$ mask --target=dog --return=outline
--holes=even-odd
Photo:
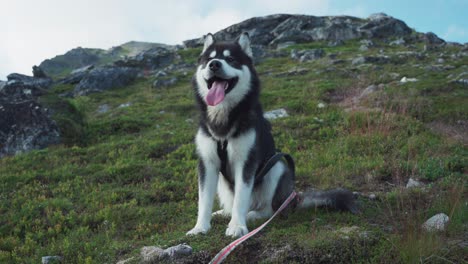
[[[200,124],[195,139],[197,153],[199,157],[198,172],[198,215],[195,227],[189,231],[186,235],[206,234],[210,228],[212,215],[221,215],[231,218],[225,233],[226,236],[239,237],[248,233],[247,220],[270,217],[281,205],[294,189],[294,168],[279,160],[262,178],[258,173],[265,164],[276,152],[270,124],[264,117],[262,107],[259,100],[260,82],[253,64],[253,56],[249,35],[243,32],[235,42],[218,42],[211,33],[206,35],[196,71],[192,81],[196,100],[200,113]],[[352,193],[342,189],[322,192],[318,191],[302,194],[295,204],[300,207],[308,207],[326,205],[341,209],[354,209]],[[212,214],[216,192],[222,209]]]

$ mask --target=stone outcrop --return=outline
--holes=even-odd
[[[25,152],[34,149],[40,149],[60,142],[60,137],[58,128],[56,124],[50,117],[49,111],[40,104],[36,99],[47,87],[44,80],[36,80],[41,79],[18,74],[10,74],[8,77],[9,81],[0,89],[0,157]]]
[[[134,81],[138,77],[139,70],[135,68],[110,66],[108,67],[99,67],[92,70],[81,79],[79,83],[75,87],[73,94],[76,96],[87,95],[92,93],[101,92],[113,88],[117,88],[122,87],[128,85]]]
[[[251,37],[253,44],[268,46],[275,46],[287,42],[302,43],[320,40],[331,41],[340,41],[359,38],[384,38],[404,36],[410,35],[412,31],[404,22],[382,13],[372,15],[368,18],[364,19],[348,16],[326,16],[322,17],[303,15],[298,15],[280,14],[261,17],[255,17],[229,27],[215,33],[215,38],[222,40],[233,39],[237,38],[242,32],[248,32]],[[186,47],[194,47],[202,44],[202,39],[191,39],[183,42]]]

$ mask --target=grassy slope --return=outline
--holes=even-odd
[[[411,48],[379,46],[365,52],[358,52],[358,42],[348,42],[346,46],[327,48],[327,54],[335,53],[344,63],[332,65],[327,58],[299,65],[288,58],[267,59],[258,65],[263,87],[261,99],[265,110],[285,107],[292,116],[271,122],[278,147],[294,156],[297,164],[297,186],[301,191],[309,187],[326,188],[342,186],[365,194],[376,193],[379,199],[375,201],[360,198],[363,213],[358,215],[320,210],[298,211],[286,218],[277,219],[258,236],[236,250],[228,259],[233,262],[266,261],[275,249],[283,249],[277,262],[369,262],[373,263],[462,262],[467,250],[455,242],[466,238],[467,228],[466,177],[467,147],[454,138],[434,133],[428,128],[432,121],[450,125],[467,116],[467,88],[447,82],[447,75],[467,71],[468,57],[450,59],[450,55],[459,52],[455,49],[428,51],[423,59],[410,56],[384,64],[353,66],[349,60],[358,54],[375,55],[381,50],[395,59],[398,51],[420,51],[420,45]],[[197,183],[195,154],[193,140],[197,125],[197,115],[188,76],[178,74],[180,81],[175,86],[156,90],[151,88],[152,79],[141,79],[129,87],[66,101],[57,99],[54,94],[73,88],[66,86],[55,87],[52,94],[41,99],[46,103],[67,110],[57,118],[66,135],[65,144],[0,160],[0,263],[37,263],[43,255],[61,255],[69,263],[112,263],[138,254],[140,248],[146,245],[171,246],[185,241],[195,249],[192,261],[206,261],[231,240],[223,235],[228,219],[213,218],[213,228],[207,236],[188,237],[184,235],[194,224],[196,217]],[[439,211],[448,214],[452,220],[446,233],[428,234],[421,230],[420,224]],[[369,85],[384,83],[383,89],[360,101],[359,106],[350,110],[352,98]],[[423,66],[434,64],[441,55],[456,68],[439,72],[426,71]],[[429,183],[425,190],[407,190],[402,187],[410,177],[418,177]],[[282,77],[275,76],[296,66],[310,69],[305,75]],[[356,225],[358,232],[344,237],[335,230]],[[417,83],[400,84],[397,80],[404,76],[419,78]],[[104,103],[112,107],[108,113],[98,114],[96,108]],[[181,52],[184,58],[193,60],[198,49]],[[119,104],[131,102],[131,107],[119,108]],[[314,47],[324,43],[314,43],[300,47]],[[317,108],[319,102],[326,102],[326,108]],[[248,224],[250,228],[260,225],[258,221]],[[391,77],[390,72],[399,73],[400,77]]]

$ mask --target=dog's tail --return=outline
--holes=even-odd
[[[297,208],[327,207],[333,209],[345,211],[349,211],[354,214],[359,213],[359,208],[355,200],[353,193],[349,190],[338,188],[339,189],[325,190],[327,191],[312,190],[298,193]]]

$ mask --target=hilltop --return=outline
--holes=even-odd
[[[261,101],[265,110],[277,110],[288,115],[271,120],[274,136],[279,148],[295,157],[297,169],[297,190],[345,187],[355,192],[363,212],[359,215],[321,210],[297,211],[287,217],[277,218],[259,235],[235,250],[228,260],[233,263],[315,263],[422,263],[466,262],[468,223],[466,191],[468,154],[468,45],[447,42],[432,33],[417,32],[400,20],[384,14],[361,18],[347,16],[325,17],[280,14],[249,19],[214,33],[219,40],[233,39],[246,30],[251,35],[256,67],[262,83]],[[44,61],[34,69],[33,76],[10,74],[7,82],[0,82],[0,263],[38,263],[42,256],[60,256],[63,263],[115,263],[123,259],[130,263],[139,263],[141,247],[152,245],[164,248],[182,243],[192,245],[194,253],[177,261],[181,263],[207,262],[231,240],[223,235],[228,219],[215,217],[209,235],[194,237],[184,236],[196,220],[197,185],[195,148],[193,142],[198,118],[190,82],[201,47],[200,39],[192,39],[178,46],[132,41],[108,50],[78,48]],[[423,223],[437,213],[445,213],[450,219],[439,232],[427,231]],[[261,221],[249,223],[250,230],[259,225]]]

